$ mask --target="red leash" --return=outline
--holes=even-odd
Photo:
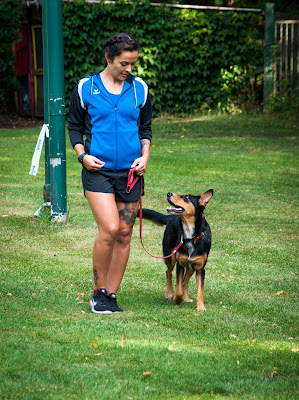
[[[164,259],[172,257],[179,249],[182,245],[183,244],[183,240],[181,237],[181,241],[171,254],[166,256],[155,256],[151,254],[146,250],[142,240],[142,224],[143,220],[142,207],[142,181],[141,179],[140,190],[140,198],[139,211],[140,229],[140,240],[143,248],[147,254],[154,258],[159,259]]]
[[[140,234],[140,240],[143,248],[147,254],[154,258],[159,259],[164,259],[172,257],[179,249],[182,246],[183,242],[183,235],[180,242],[177,246],[172,253],[166,256],[155,256],[149,253],[146,249],[143,243],[142,236],[142,225],[143,221],[142,206],[142,179],[140,179],[140,195],[139,210],[140,230],[139,228]],[[139,178],[138,174],[134,179],[134,172],[135,168],[131,168],[129,171],[126,191],[128,194],[135,185],[139,179]],[[195,244],[196,242],[204,237],[204,233],[200,233],[202,234],[196,238],[190,240],[194,240]]]

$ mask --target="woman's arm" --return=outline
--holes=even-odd
[[[146,171],[147,165],[149,160],[151,140],[152,136],[151,124],[152,116],[152,110],[150,94],[148,93],[146,104],[140,110],[140,119],[139,134],[141,145],[141,157],[135,160],[131,167],[135,167],[135,172],[139,175],[143,175]]]
[[[70,104],[68,124],[69,135],[71,143],[78,157],[85,152],[83,137],[85,132],[85,124],[86,110],[82,107],[79,96],[78,91],[78,84],[72,94]],[[93,156],[86,154],[82,160],[83,165],[89,170],[96,171],[103,167],[105,163]]]

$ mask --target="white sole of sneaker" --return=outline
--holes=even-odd
[[[92,310],[93,313],[104,314],[110,314],[113,312],[109,310],[99,311],[95,310],[93,305],[91,300],[90,303]]]

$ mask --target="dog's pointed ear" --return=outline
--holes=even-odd
[[[213,195],[213,189],[211,189],[207,191],[200,196],[198,202],[199,206],[205,207],[212,197]]]

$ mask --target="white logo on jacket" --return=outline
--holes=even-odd
[[[99,89],[95,89],[93,92],[93,94],[100,94],[100,90]]]

